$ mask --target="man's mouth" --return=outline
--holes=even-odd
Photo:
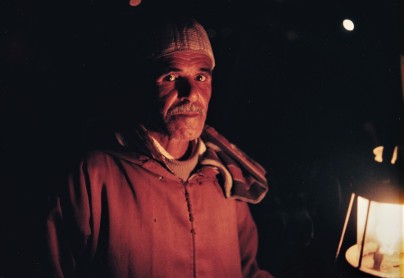
[[[195,118],[201,115],[200,113],[180,113],[176,114],[170,116],[176,118],[180,117]]]
[[[184,104],[186,105],[181,105],[173,108],[168,111],[167,116],[176,116],[178,115],[182,116],[195,117],[200,115],[203,114],[203,109],[198,106],[191,104]]]

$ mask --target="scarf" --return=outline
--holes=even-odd
[[[231,199],[235,199],[254,204],[259,203],[267,193],[268,189],[265,169],[230,142],[212,127],[206,125],[198,142],[199,165],[217,168],[221,177],[221,184],[225,197]],[[118,142],[121,146],[135,148],[148,155],[163,164],[168,170],[172,172],[169,166],[166,162],[167,158],[164,154],[156,145],[146,129],[142,125],[135,133],[125,134],[115,133]]]
[[[207,149],[200,162],[203,165],[209,165],[217,167],[223,178],[223,188],[226,198],[231,198],[240,200],[254,204],[259,203],[264,197],[268,191],[267,180],[265,176],[266,172],[264,168],[231,143],[213,128],[206,125],[201,137],[207,147]]]

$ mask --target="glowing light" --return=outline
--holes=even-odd
[[[404,218],[404,205],[380,203],[372,201],[370,208],[367,226],[367,230],[366,241],[377,241],[381,253],[393,253],[393,251],[404,251],[403,246],[399,245],[404,243]],[[358,210],[357,233],[358,244],[362,244],[363,238],[362,238],[365,225],[365,222],[369,200],[358,196]]]
[[[129,3],[130,6],[139,6],[141,4],[141,0],[130,0]]]
[[[355,27],[353,21],[349,19],[344,19],[342,23],[343,26],[345,30],[349,31],[353,31]]]
[[[375,228],[375,235],[380,244],[380,253],[392,255],[394,251],[402,249],[400,244],[403,242],[403,238],[402,234],[404,221],[403,222],[404,210],[403,206],[392,204],[385,204],[375,203],[375,212],[376,213],[375,217],[377,222]]]
[[[380,203],[358,196],[357,211],[357,244],[351,247],[347,250],[346,257],[349,263],[355,267],[359,267],[359,259],[361,247],[363,246],[363,252],[360,270],[379,277],[404,277],[404,205],[400,204]],[[365,230],[366,225],[366,234],[364,234]]]
[[[373,154],[375,155],[374,159],[375,161],[380,163],[383,162],[383,154],[384,146],[379,146],[373,149]],[[395,146],[390,163],[394,165],[397,160],[398,152],[398,148],[399,147]]]
[[[384,147],[383,146],[379,146],[373,149],[373,153],[375,156],[374,160],[379,163],[383,162],[383,151]]]

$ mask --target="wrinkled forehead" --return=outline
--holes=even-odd
[[[198,70],[207,71],[211,73],[213,69],[212,59],[207,55],[202,53],[191,51],[179,51],[159,58],[155,60],[155,65],[157,70],[161,71],[180,70],[178,71],[187,70]]]

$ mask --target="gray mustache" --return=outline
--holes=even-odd
[[[204,112],[202,108],[196,105],[192,104],[184,104],[173,108],[168,111],[167,115],[170,116],[181,113],[192,112],[197,112],[201,114]]]

